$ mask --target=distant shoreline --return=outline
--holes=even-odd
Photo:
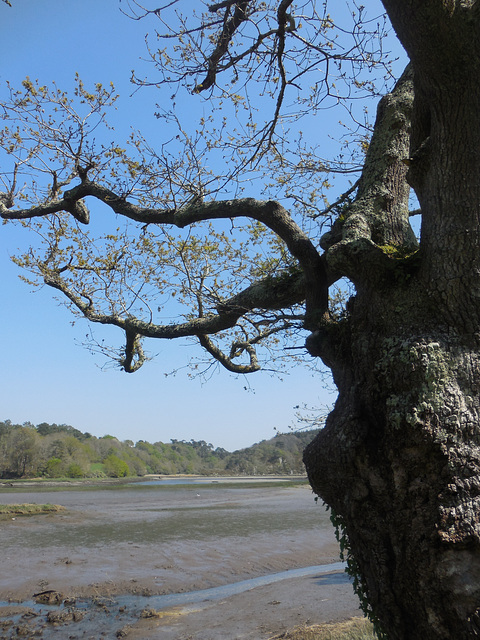
[[[132,484],[141,482],[188,479],[199,483],[210,484],[279,482],[307,482],[306,474],[300,475],[280,474],[266,475],[235,475],[223,476],[188,474],[147,474],[143,476],[133,476],[121,478],[87,478],[75,479],[67,478],[63,479],[51,478],[0,479],[0,491],[14,488],[51,486],[52,487],[72,487]]]

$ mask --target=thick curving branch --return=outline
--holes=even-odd
[[[133,373],[142,367],[146,359],[141,343],[141,336],[133,331],[127,329],[125,332],[126,337],[125,352],[125,357],[119,361],[123,369],[128,373]]]
[[[125,317],[115,314],[105,314],[97,311],[91,298],[86,293],[82,296],[74,292],[62,278],[60,271],[51,270],[46,263],[42,267],[44,283],[61,292],[84,317],[94,323],[116,326],[124,331],[126,339],[124,356],[118,361],[125,371],[131,373],[136,371],[147,361],[141,345],[141,337],[172,339],[186,337],[197,337],[206,350],[227,369],[236,373],[252,373],[260,368],[253,344],[277,331],[287,328],[285,324],[280,328],[269,329],[246,341],[234,343],[229,357],[224,353],[206,336],[230,329],[235,326],[240,317],[255,309],[276,310],[297,304],[304,300],[304,288],[303,275],[296,273],[292,275],[266,278],[225,301],[217,308],[218,314],[210,314],[179,323],[163,325],[143,321],[133,317]],[[232,358],[237,357],[244,351],[250,355],[250,365],[240,365],[233,362]],[[282,289],[281,304],[278,293]]]
[[[273,310],[281,310],[294,305],[303,303],[305,300],[305,281],[302,271],[286,274],[278,276],[269,276],[251,285],[228,299],[217,306],[218,313],[227,313],[230,311],[237,311],[242,314],[254,309]]]
[[[79,311],[89,320],[96,323],[114,325],[126,331],[138,334],[144,337],[170,339],[216,333],[232,328],[241,316],[254,309],[275,310],[296,304],[302,301],[302,297],[299,293],[299,287],[298,276],[271,278],[264,280],[263,297],[259,293],[261,287],[260,283],[247,288],[219,305],[217,314],[209,314],[202,317],[194,318],[186,322],[164,325],[146,322],[132,317],[122,317],[116,314],[104,314],[96,311],[91,299],[85,295],[85,302],[81,296],[73,292],[61,277],[60,273],[53,271],[43,264],[43,276],[45,284],[62,292]],[[285,290],[283,297],[283,304],[279,306],[277,296],[271,292],[281,285]],[[286,294],[291,291],[291,298]],[[267,281],[272,285],[267,287]]]
[[[328,276],[325,262],[310,239],[294,221],[286,209],[275,201],[260,201],[253,198],[247,198],[206,203],[194,202],[182,208],[161,210],[136,205],[119,196],[109,189],[85,178],[80,184],[65,192],[62,199],[55,202],[22,210],[14,210],[0,207],[0,216],[6,219],[24,219],[46,215],[53,212],[68,211],[82,222],[87,222],[86,208],[82,200],[89,196],[94,197],[108,205],[115,213],[139,222],[149,224],[170,225],[181,228],[203,221],[245,217],[259,221],[274,232],[284,241],[292,256],[296,258],[303,273],[306,310],[305,315],[305,329],[315,329],[328,312]],[[83,220],[80,215],[79,208],[83,214]]]
[[[207,335],[198,335],[199,342],[203,348],[229,371],[233,373],[243,374],[252,373],[258,371],[261,367],[258,361],[255,349],[250,343],[242,343],[242,351],[248,352],[250,363],[245,365],[232,362],[232,355],[229,357],[217,347]],[[237,356],[237,353],[232,354]]]
[[[419,246],[409,222],[409,209],[408,205],[410,188],[407,181],[408,161],[410,154],[410,134],[414,92],[413,87],[413,69],[409,64],[392,91],[380,100],[373,134],[365,160],[355,199],[342,216],[334,224],[331,231],[322,237],[321,242],[329,268],[348,277],[356,284],[364,275],[369,279],[374,268],[380,278],[390,262],[382,248],[386,246],[401,249],[406,254],[415,252]]]
[[[290,325],[288,320],[279,325],[271,327],[259,332],[252,337],[244,340],[236,340],[231,346],[230,352],[228,356],[219,348],[216,346],[209,336],[203,335],[198,336],[199,341],[206,351],[211,355],[228,370],[233,373],[242,374],[252,373],[261,369],[257,356],[255,346],[272,335],[288,329]],[[240,364],[233,362],[233,359],[241,356],[245,351],[249,357],[249,364]]]
[[[44,283],[62,292],[71,303],[90,321],[96,323],[116,326],[122,329],[127,333],[138,334],[144,337],[170,339],[194,336],[205,333],[216,333],[233,327],[238,319],[242,315],[240,311],[221,314],[210,314],[201,318],[197,318],[181,323],[166,325],[159,325],[151,323],[132,317],[123,317],[117,314],[104,314],[96,311],[91,300],[86,296],[86,302],[69,288],[66,282],[61,278],[60,274],[45,268],[44,275]]]
[[[408,161],[410,154],[410,134],[414,92],[413,85],[413,69],[409,64],[391,92],[382,98],[378,106],[374,131],[366,156],[362,173],[358,183],[355,198],[333,225],[332,230],[322,237],[321,242],[329,272],[348,277],[357,288],[382,286],[391,281],[394,270],[400,268],[403,272],[398,271],[397,276],[405,275],[408,271],[417,268],[418,243],[409,221],[409,196],[410,188],[407,181]],[[329,322],[313,331],[307,340],[307,349],[311,355],[321,357],[337,378],[342,377],[344,366],[350,356],[350,336],[347,322]]]

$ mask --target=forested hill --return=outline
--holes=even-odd
[[[59,478],[142,476],[149,473],[160,474],[244,475],[283,474],[303,474],[302,451],[318,431],[314,430],[281,434],[242,450],[230,452],[203,441],[181,441],[172,439],[169,443],[157,442],[152,444],[141,440],[135,443],[130,440],[120,441],[109,434],[99,438],[70,426],[44,423],[16,425],[9,420],[0,422],[0,478],[44,477]]]

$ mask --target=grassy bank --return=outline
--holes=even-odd
[[[11,504],[7,505],[0,505],[0,517],[5,516],[16,516],[31,515],[60,512],[65,510],[64,506],[52,504]]]
[[[373,630],[372,624],[368,620],[360,618],[355,618],[345,622],[308,626],[302,626],[274,637],[270,640],[376,640],[377,637]]]

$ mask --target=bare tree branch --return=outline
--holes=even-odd
[[[208,57],[208,71],[206,76],[202,83],[196,85],[194,92],[199,93],[210,88],[215,82],[219,62],[226,53],[233,36],[241,24],[248,19],[248,8],[251,0],[241,0],[226,5],[223,28],[218,38],[216,47],[212,54]],[[235,7],[233,15],[230,17],[230,10],[233,5]]]
[[[198,335],[199,341],[203,348],[228,370],[234,373],[245,374],[257,371],[261,368],[258,361],[255,349],[251,344],[244,343],[242,350],[246,351],[248,354],[251,362],[247,365],[236,364],[219,349],[207,335]]]

